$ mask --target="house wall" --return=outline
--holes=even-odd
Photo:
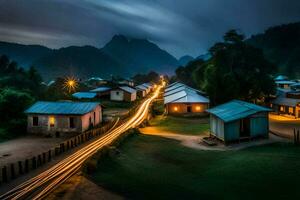
[[[145,97],[146,93],[146,91],[144,90],[138,90],[137,92],[137,96],[139,96],[141,98]]]
[[[225,123],[224,128],[225,126],[224,134],[225,140],[224,140],[225,142],[230,141],[238,140],[240,137],[240,120],[236,120],[236,121]]]
[[[75,115],[35,115],[31,114],[27,116],[27,131],[30,133],[47,135],[49,134],[53,135],[57,132],[64,133],[80,133],[88,129],[90,125],[89,120],[90,116],[92,121],[93,125],[96,125],[102,122],[102,111],[101,106],[98,106],[91,112],[81,116]],[[33,126],[33,117],[37,117],[39,118],[39,122],[38,126]],[[74,119],[75,128],[70,128],[70,117],[73,117]],[[50,118],[54,116],[54,125],[52,128],[50,125]],[[96,117],[94,121],[94,111]]]
[[[166,105],[168,113],[171,114],[177,114],[184,113],[188,113],[188,107],[190,104],[191,108],[191,113],[201,113],[205,112],[206,108],[207,110],[209,106],[209,104],[197,103],[189,103],[191,104],[185,103],[170,103]],[[201,109],[199,110],[198,111],[198,106]],[[176,109],[177,107],[177,111]]]
[[[137,92],[133,93],[124,92],[124,101],[129,102],[135,101],[136,99],[136,93]]]
[[[110,93],[110,99],[114,101],[123,101],[124,99],[124,91],[122,90],[116,89],[118,90],[111,90]]]
[[[250,123],[250,131],[251,137],[255,137],[260,136],[268,137],[269,129],[269,124],[268,113],[261,113],[251,116]]]
[[[240,120],[238,120],[231,122],[225,123],[220,119],[213,115],[211,115],[210,120],[210,124],[211,132],[212,134],[225,142],[229,142],[239,140],[240,136]],[[269,126],[268,113],[266,112],[263,112],[250,116],[250,137],[257,137],[259,136],[268,137],[269,131]]]
[[[213,115],[210,115],[210,128],[211,134],[224,141],[225,137],[224,139],[224,125],[223,121]]]

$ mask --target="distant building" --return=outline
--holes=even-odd
[[[46,135],[58,136],[62,134],[75,133],[80,133],[85,131],[91,127],[97,125],[102,122],[102,109],[100,104],[96,102],[45,102],[41,101],[36,103],[24,112],[28,115],[27,116],[28,121],[27,128],[29,133],[43,134]]]
[[[103,87],[99,87],[95,89],[89,91],[92,93],[95,93],[96,94],[98,98],[109,98],[110,96],[110,91],[112,88],[105,86],[101,86]]]
[[[300,99],[294,98],[282,97],[278,97],[272,101],[270,106],[273,110],[273,111],[277,113],[277,114],[288,115],[292,116],[296,118],[300,118]]]
[[[71,95],[74,96],[72,97],[79,99],[92,99],[96,97],[97,95],[96,93],[88,92],[77,92]]]
[[[126,85],[131,87],[135,87],[133,86],[135,85],[133,80],[131,79],[121,79],[123,80],[119,80],[118,83],[118,84],[122,85]]]
[[[137,92],[136,90],[130,87],[126,86],[122,86],[115,88],[110,91],[110,100],[117,101],[122,101],[131,102],[136,100]]]
[[[287,80],[283,80],[281,81],[275,81],[276,85],[278,88],[287,89],[291,89],[291,85],[293,85],[297,83],[298,82]]]
[[[288,79],[288,77],[283,75],[279,75],[273,80],[276,81],[287,81]]]
[[[88,79],[87,78],[86,83],[87,85],[92,87],[96,87],[107,84],[108,82],[108,81],[99,77],[92,77]]]
[[[218,138],[226,143],[240,140],[253,138],[258,137],[268,137],[269,129],[268,114],[271,110],[267,108],[253,104],[238,100],[234,100],[227,103],[218,106],[206,111],[211,114],[210,121],[210,128],[211,134]]]
[[[209,105],[209,99],[200,93],[199,91],[180,83],[179,83],[172,85],[165,89],[164,98],[165,110],[167,114],[176,114],[201,113],[205,113],[206,109],[208,109]]]
[[[137,91],[137,95],[141,98],[145,97],[147,94],[148,88],[146,86],[142,85],[139,85],[135,87]]]

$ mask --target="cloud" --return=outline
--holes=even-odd
[[[68,0],[28,0],[24,1],[14,0],[0,0],[0,40],[15,42],[41,44],[55,48],[70,45],[92,45],[101,47],[115,34],[124,34],[132,37],[147,38],[178,57],[188,53],[195,56],[205,52],[213,43],[221,39],[224,32],[232,28],[238,28],[248,35],[260,32],[270,26],[300,20],[300,0],[291,0],[287,3],[283,0],[228,0],[224,1],[218,0],[189,0],[185,1],[179,0]]]

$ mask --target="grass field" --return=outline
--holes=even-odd
[[[131,199],[240,199],[300,199],[300,194],[299,190],[300,180],[300,148],[289,144],[279,143],[266,146],[254,147],[239,151],[231,151],[221,152],[193,150],[182,146],[175,141],[151,136],[139,135],[129,139],[120,147],[121,155],[113,158],[109,157],[100,161],[98,171],[92,175],[95,182],[114,192],[118,193]]]
[[[209,130],[208,118],[199,118],[201,119],[193,118],[186,118],[167,116],[157,116],[157,117],[150,121],[150,126],[154,126],[158,129],[162,131],[166,131],[180,134],[197,135],[203,134],[204,132]]]

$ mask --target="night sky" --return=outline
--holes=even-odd
[[[90,45],[101,47],[116,34],[123,34],[130,37],[147,38],[177,57],[187,54],[194,56],[202,54],[215,42],[221,40],[223,34],[229,29],[238,29],[248,35],[264,31],[267,27],[292,22],[300,21],[300,0],[50,0],[0,0],[0,40],[25,44],[39,44],[54,48],[72,45]]]

